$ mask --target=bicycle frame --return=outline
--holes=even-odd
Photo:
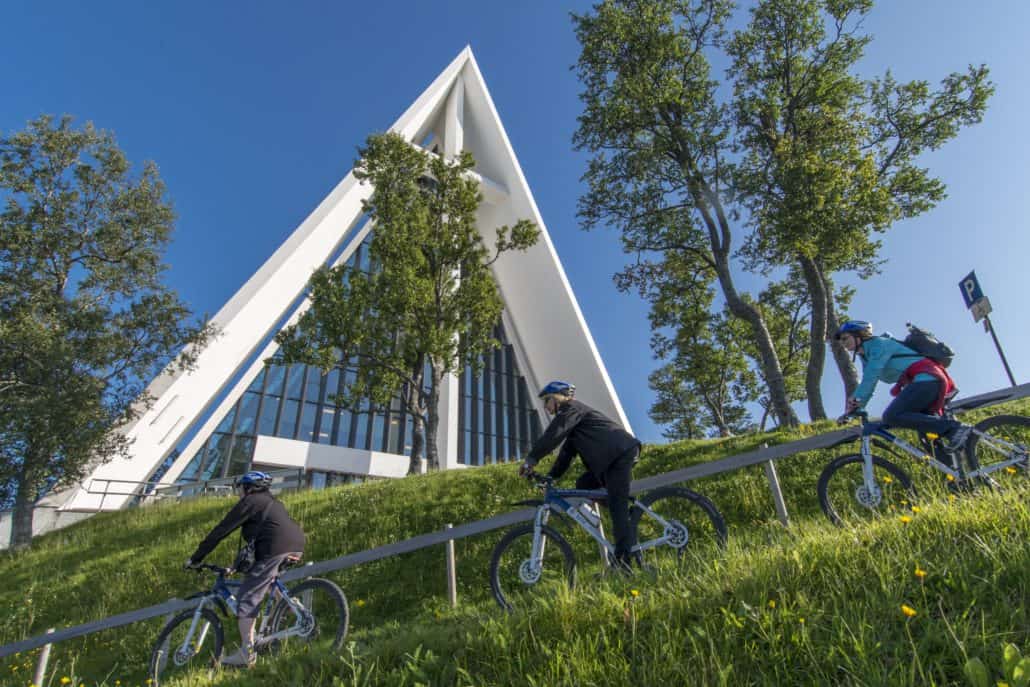
[[[604,535],[599,514],[595,515],[597,522],[591,521],[579,506],[588,501],[608,499],[608,492],[604,490],[558,489],[548,484],[545,491],[544,500],[538,507],[534,519],[534,535],[532,549],[532,561],[538,564],[543,560],[545,540],[541,533],[542,527],[547,524],[551,511],[567,515],[598,543],[602,550],[610,558],[615,552],[614,546]],[[663,536],[635,545],[631,552],[639,552],[665,544],[673,539],[674,526],[654,511],[640,503],[637,499],[630,497],[630,507],[636,507],[663,526]],[[575,502],[567,500],[572,498]]]
[[[287,589],[277,576],[265,602],[265,607],[261,622],[255,634],[255,648],[259,648],[273,642],[296,635],[303,634],[304,618],[301,611],[306,610],[302,603],[290,596]],[[225,580],[225,571],[220,571],[210,592],[196,595],[200,600],[195,609],[189,630],[180,646],[175,649],[174,656],[179,657],[190,657],[193,653],[191,646],[202,646],[209,628],[209,623],[204,623],[196,642],[192,641],[205,608],[214,608],[222,611],[224,615],[236,617],[237,613],[236,593],[240,586],[241,582]],[[284,599],[297,621],[288,628],[270,635],[264,634],[271,620],[274,603],[278,599]]]
[[[987,476],[992,473],[1020,463],[1026,458],[1026,454],[1020,452],[1023,448],[973,428],[972,432],[992,448],[1008,455],[1015,453],[1017,456],[966,472],[960,458],[956,458],[956,467],[946,464],[920,450],[888,431],[882,422],[869,422],[864,413],[861,417],[862,423],[861,446],[860,452],[863,459],[863,472],[866,488],[877,489],[873,473],[871,442],[874,437],[885,440],[916,459],[924,461],[936,470],[945,474],[949,480],[954,481]]]

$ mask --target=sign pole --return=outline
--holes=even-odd
[[[985,327],[991,335],[995,345],[1003,364],[1012,387],[1016,386],[1015,380],[994,329],[989,317],[990,316],[985,316]]]

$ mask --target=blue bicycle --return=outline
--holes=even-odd
[[[574,588],[576,575],[576,561],[572,546],[565,537],[549,524],[551,513],[576,524],[598,543],[602,554],[602,564],[608,568],[614,559],[614,545],[605,537],[599,507],[609,498],[606,490],[557,489],[550,477],[530,473],[526,477],[545,493],[543,499],[519,501],[518,505],[536,506],[534,522],[516,526],[508,531],[494,549],[490,566],[490,581],[493,594],[500,607],[508,611],[524,606],[531,597],[553,593],[562,588]],[[664,551],[679,564],[690,550],[705,558],[712,551],[705,544],[721,547],[725,545],[727,530],[723,516],[709,499],[689,489],[681,487],[660,487],[630,500],[630,521],[639,542],[632,552],[639,552],[651,567],[659,568],[657,559]]]
[[[936,435],[920,435],[920,447],[916,447],[892,434],[883,423],[869,421],[867,412],[860,411],[839,418],[842,423],[850,417],[859,418],[862,424],[860,453],[839,456],[826,465],[818,480],[817,490],[822,510],[834,524],[871,518],[884,513],[904,514],[909,511],[917,494],[909,474],[894,462],[873,453],[874,447],[898,457],[905,457],[894,448],[943,474],[949,489],[962,492],[979,486],[997,487],[1002,476],[1024,476],[1030,473],[1030,418],[1016,415],[999,415],[985,419],[973,427],[965,444],[957,450],[945,450]],[[855,442],[856,437],[850,437],[839,443]]]
[[[335,651],[342,645],[349,626],[349,608],[343,592],[336,584],[326,579],[309,578],[288,589],[277,576],[262,608],[255,632],[255,648],[259,653],[276,651],[291,641]],[[211,589],[192,595],[187,599],[199,599],[198,605],[175,616],[163,627],[153,648],[150,665],[150,676],[155,687],[170,675],[181,674],[191,670],[216,666],[221,656],[224,643],[224,630],[216,609],[228,618],[236,615],[236,594],[241,582],[227,580],[234,570],[202,563],[193,570],[214,572],[217,578]]]

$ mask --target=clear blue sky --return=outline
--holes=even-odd
[[[258,2],[96,3],[7,1],[4,10],[4,39],[0,44],[0,130],[11,131],[41,113],[69,113],[113,131],[132,161],[155,160],[179,215],[167,279],[198,312],[216,312],[352,167],[356,148],[370,132],[386,128],[467,43],[471,45],[589,325],[636,432],[645,440],[660,440],[660,430],[649,421],[651,355],[645,305],[634,296],[616,293],[610,277],[624,263],[615,232],[581,232],[574,214],[586,158],[570,150],[581,90],[570,67],[579,55],[568,12],[585,10],[590,3],[527,2]],[[948,185],[949,198],[931,213],[897,226],[885,237],[886,268],[874,281],[860,284],[853,313],[899,334],[908,318],[934,329],[960,353],[951,369],[963,393],[972,394],[1008,384],[989,338],[966,311],[956,284],[973,268],[995,308],[994,322],[1018,381],[1030,378],[1030,322],[1020,303],[1027,295],[1030,234],[1023,201],[1030,179],[1026,123],[1030,102],[1030,49],[1023,33],[1030,24],[1030,4],[1015,0],[972,4],[955,0],[893,2],[882,0],[864,24],[875,37],[862,67],[870,76],[890,68],[898,79],[936,80],[971,63],[988,63],[997,89],[984,121],[924,160]],[[823,388],[830,412],[843,403],[839,380],[828,375]],[[870,407],[879,410],[887,396],[882,389]]]

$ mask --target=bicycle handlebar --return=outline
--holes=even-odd
[[[868,412],[863,409],[858,409],[846,413],[837,418],[837,424],[842,425],[847,424],[851,419],[856,418],[860,420],[864,425],[868,419]]]
[[[548,475],[544,475],[531,470],[526,472],[524,476],[527,481],[532,481],[537,488],[544,488],[552,486],[554,483],[554,478]]]

